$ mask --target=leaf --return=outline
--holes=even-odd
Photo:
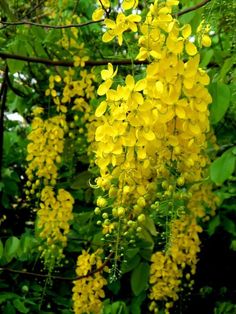
[[[150,267],[148,263],[141,262],[135,269],[134,269],[131,275],[131,287],[133,292],[135,296],[138,296],[142,291],[146,290],[148,286],[149,270]]]
[[[208,233],[211,237],[213,235],[216,229],[220,224],[221,223],[220,218],[220,216],[218,215],[214,217],[210,222],[208,228]]]
[[[226,231],[234,236],[236,236],[236,225],[234,221],[228,218],[224,217],[223,222],[222,220],[222,225],[223,227]]]
[[[70,187],[75,190],[83,188],[88,188],[89,186],[89,179],[91,178],[91,174],[87,171],[84,171],[80,173],[75,177],[74,177]]]
[[[147,216],[145,220],[142,224],[150,233],[151,235],[156,236],[157,234],[156,228],[154,223],[152,219],[151,218]]]
[[[21,313],[28,313],[29,311],[30,310],[26,308],[23,302],[19,299],[15,299],[14,301],[13,299],[13,304],[16,309]]]
[[[217,124],[224,116],[229,106],[230,102],[230,87],[223,83],[218,82],[216,83],[212,83],[209,88],[213,100],[210,109],[210,113],[211,113],[210,117],[212,124]]]
[[[221,184],[231,176],[234,171],[235,167],[235,163],[236,157],[233,153],[232,154],[233,150],[232,148],[225,152],[210,165],[210,177],[213,182],[217,184]]]
[[[121,266],[122,275],[123,274],[124,274],[131,271],[132,270],[138,265],[141,259],[139,255],[135,255],[134,257],[130,259],[125,263],[123,262]]]
[[[201,64],[200,62],[201,67],[206,67],[208,65],[212,58],[214,54],[214,50],[212,49],[206,49],[203,54],[201,58]]]
[[[8,59],[7,62],[9,69],[12,74],[14,74],[18,72],[21,72],[25,64],[23,61],[15,60]]]
[[[2,241],[0,239],[0,260],[2,258],[4,249]]]
[[[226,59],[222,67],[221,68],[219,76],[219,80],[224,81],[225,78],[227,74],[228,74],[232,67],[236,62],[236,57],[234,56],[231,57]]]
[[[133,298],[132,297],[131,310],[131,314],[141,314],[141,306],[146,297],[146,293],[144,292],[140,294],[140,295]]]
[[[126,257],[130,259],[137,255],[139,251],[139,248],[129,248],[131,249],[127,249],[125,253],[125,255],[128,256]]]
[[[7,301],[7,300],[14,299],[20,296],[17,295],[17,294],[9,292],[1,292],[0,295],[0,304],[1,304]]]
[[[12,260],[11,259],[17,256],[17,252],[20,244],[20,240],[17,237],[13,236],[6,240],[4,253],[8,262]]]

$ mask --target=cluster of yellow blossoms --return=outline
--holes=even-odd
[[[57,169],[57,164],[60,164],[61,160],[60,156],[63,151],[64,147],[64,134],[66,127],[66,123],[65,116],[61,115],[55,116],[44,121],[40,116],[44,109],[38,107],[33,112],[35,116],[32,122],[32,129],[30,133],[27,138],[30,142],[27,147],[27,155],[28,167],[26,173],[30,182],[28,183],[29,187],[31,183],[36,177],[37,179],[33,187],[32,193],[34,193],[34,188],[40,185],[40,179],[44,179],[43,182],[46,186],[49,182],[51,185],[55,185],[58,174]]]
[[[200,243],[199,234],[202,230],[197,219],[205,217],[204,205],[214,208],[214,200],[211,204],[202,189],[193,184],[204,179],[204,173],[208,160],[204,152],[207,147],[206,133],[209,132],[208,106],[212,100],[206,87],[209,83],[209,75],[199,66],[200,58],[190,24],[181,26],[172,14],[172,7],[178,5],[179,1],[168,0],[161,2],[156,1],[150,7],[145,20],[140,26],[141,34],[139,41],[140,49],[136,59],[150,62],[142,79],[136,81],[132,75],[127,75],[123,85],[114,82],[118,71],[110,64],[100,73],[104,82],[99,86],[97,94],[106,98],[100,103],[95,112],[96,126],[94,141],[92,145],[100,175],[95,182],[104,192],[104,196],[98,198],[95,213],[104,218],[102,225],[104,233],[119,233],[121,224],[140,227],[154,207],[150,206],[157,199],[171,203],[171,210],[175,210],[181,194],[186,195],[182,203],[185,208],[181,216],[174,212],[169,223],[169,238],[164,252],[153,253],[150,276],[151,291],[150,296],[152,303],[149,309],[157,311],[156,301],[177,300],[182,277],[186,275],[187,281],[195,273]],[[138,29],[135,23],[141,20],[135,15],[134,26],[130,26],[128,19],[123,13],[118,13],[116,20],[104,19],[108,29],[103,36],[103,41],[106,42],[118,37],[118,44],[122,44],[124,31],[129,29],[134,32]],[[209,47],[210,37],[203,31],[200,45]],[[171,306],[172,302],[166,302],[166,314]],[[137,1],[130,1],[132,7],[137,6]],[[167,217],[170,208],[166,205]]]
[[[81,278],[75,281],[74,280],[73,294],[72,298],[74,302],[73,308],[75,314],[80,314],[101,313],[102,307],[102,302],[100,299],[105,297],[103,289],[107,282],[102,275],[102,271],[108,271],[107,267],[102,267],[103,263],[101,257],[102,250],[98,249],[98,250],[90,255],[87,251],[83,251],[81,255],[78,256],[77,262],[76,275]],[[99,271],[96,271],[101,268],[103,268]]]
[[[197,254],[199,253],[201,244],[199,236],[203,229],[198,224],[198,220],[206,218],[206,207],[210,210],[209,214],[214,215],[218,199],[212,192],[209,184],[194,184],[190,190],[192,195],[187,204],[188,211],[178,219],[173,220],[170,224],[170,242],[166,252],[157,252],[153,254],[151,259],[150,278],[151,289],[149,297],[152,301],[150,305],[150,309],[157,313],[158,311],[158,307],[156,301],[165,301],[165,313],[168,314],[170,309],[173,305],[172,301],[176,301],[179,297],[178,294],[181,289],[181,284],[183,277],[189,282],[188,286],[191,288],[194,282],[190,277],[195,274],[198,260]]]
[[[43,257],[45,262],[45,266],[49,269],[55,265],[59,263],[64,256],[62,248],[66,246],[67,242],[67,235],[69,231],[70,222],[73,218],[72,212],[74,200],[70,193],[63,189],[59,189],[56,196],[52,186],[45,186],[41,192],[41,201],[39,205],[39,209],[37,210],[38,220],[37,226],[39,231],[39,236],[45,242],[45,247],[41,247]]]

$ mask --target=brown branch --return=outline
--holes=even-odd
[[[185,14],[196,10],[202,7],[207,4],[207,3],[211,1],[212,0],[204,0],[199,3],[191,7],[185,9],[177,13],[176,14],[177,17],[181,16]]]
[[[77,24],[60,25],[56,26],[57,25],[44,24],[33,22],[25,20],[14,22],[9,22],[1,21],[0,23],[4,25],[5,26],[1,28],[4,28],[8,26],[27,25],[51,29],[58,29],[75,28],[79,28],[92,24],[99,23],[104,21],[104,19],[101,19],[97,21],[88,21],[83,23]]]
[[[74,67],[74,63],[75,62],[71,61],[51,60],[49,59],[35,57],[31,57],[14,54],[12,54],[5,52],[0,52],[0,58],[5,59],[11,59],[24,61],[28,62],[39,63],[44,64],[50,66],[59,66],[70,67]],[[102,60],[90,60],[85,62],[85,66],[91,66],[108,65],[106,64],[111,63],[114,65],[129,65],[133,64],[138,65],[143,64],[147,64],[150,62],[146,61],[139,61],[137,60],[133,61],[130,59],[121,59],[119,60],[106,59]]]
[[[66,277],[48,274],[41,274],[32,272],[16,270],[11,268],[0,267],[0,271],[6,271],[15,273],[23,275],[38,277],[43,278],[51,278],[56,280],[60,280],[73,281],[78,280],[89,277],[96,273],[101,272],[107,265],[111,258],[114,253],[112,251],[108,256],[105,261],[101,266],[85,275],[73,277]]]

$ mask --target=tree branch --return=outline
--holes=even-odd
[[[103,264],[98,268],[92,271],[87,274],[82,276],[70,277],[64,277],[55,275],[47,274],[41,274],[32,272],[16,270],[11,268],[6,268],[2,267],[1,266],[0,271],[6,271],[16,273],[18,274],[31,276],[43,278],[49,278],[49,277],[56,280],[60,280],[73,281],[78,280],[89,277],[96,273],[101,272],[107,265],[111,258],[114,253],[112,251],[108,256]]]
[[[11,59],[24,61],[28,62],[39,63],[44,64],[50,66],[59,66],[70,67],[74,67],[74,63],[75,62],[71,61],[51,60],[49,59],[35,57],[31,57],[14,54],[12,54],[5,52],[0,52],[0,58],[5,59]],[[146,61],[141,61],[137,60],[133,61],[130,59],[121,59],[119,60],[106,59],[102,60],[90,60],[85,62],[85,66],[94,66],[105,65],[109,63],[111,63],[114,65],[129,65],[133,64],[138,65],[143,64],[147,64],[150,62]]]
[[[22,25],[28,25],[45,28],[52,29],[58,29],[75,28],[79,28],[90,25],[91,24],[99,23],[104,21],[104,19],[101,19],[97,21],[88,21],[83,23],[77,24],[59,25],[58,26],[47,24],[43,24],[29,21],[25,20],[14,22],[9,22],[1,21],[0,23],[4,25],[5,26],[0,28],[6,28],[4,27],[15,25],[13,26]]]
[[[199,3],[191,7],[185,9],[177,13],[176,14],[177,17],[181,16],[185,14],[196,10],[202,7],[207,4],[207,3],[211,1],[212,0],[204,0]]]

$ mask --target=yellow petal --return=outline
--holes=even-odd
[[[128,9],[135,8],[137,6],[138,2],[137,0],[124,0],[122,4],[122,8],[125,10],[130,10]]]
[[[151,56],[156,59],[160,59],[161,57],[161,53],[157,52],[158,51],[151,50],[150,53]]]
[[[105,19],[104,22],[108,28],[114,29],[116,26],[116,24],[113,20],[109,19]]]
[[[202,45],[205,47],[210,47],[211,45],[211,38],[207,35],[203,35],[201,41]]]
[[[128,88],[131,90],[134,88],[135,82],[133,76],[129,75],[127,75],[125,82]]]
[[[97,117],[101,117],[105,112],[107,108],[107,103],[106,101],[102,101],[98,107],[97,108],[95,112],[95,116]]]
[[[108,30],[110,31],[105,32],[103,36],[102,37],[102,41],[104,42],[108,42],[112,40],[115,36],[115,35],[114,31]]]
[[[97,91],[97,93],[100,97],[101,96],[107,93],[107,92],[111,86],[112,84],[112,80],[110,79],[106,81],[100,85]]]
[[[143,132],[143,135],[145,138],[146,139],[149,141],[151,141],[155,139],[155,135],[153,131],[151,130],[147,131],[149,132]]]
[[[155,87],[156,85],[156,89],[158,93],[162,94],[164,89],[163,83],[161,81],[157,81],[159,82],[156,82]]]
[[[97,21],[101,19],[102,19],[102,18],[104,14],[104,10],[101,8],[99,8],[95,10],[92,15],[92,19],[93,21]]]
[[[187,42],[185,46],[185,49],[188,55],[193,56],[197,53],[197,49],[195,45],[191,42]]]
[[[181,119],[185,119],[186,118],[186,114],[184,109],[181,107],[176,107],[176,113],[177,117],[179,117]]]
[[[192,124],[191,121],[188,125],[188,126],[190,130],[193,134],[197,135],[201,133],[201,130],[198,124]]]
[[[140,91],[145,89],[146,85],[146,80],[144,79],[140,80],[135,84],[135,89],[133,90],[137,91]]]
[[[188,38],[191,34],[192,31],[191,28],[190,24],[186,24],[182,29],[182,35],[184,38],[184,39]]]
[[[113,65],[110,63],[108,63],[108,69],[102,70],[101,72],[101,76],[103,80],[107,80],[113,77]]]

